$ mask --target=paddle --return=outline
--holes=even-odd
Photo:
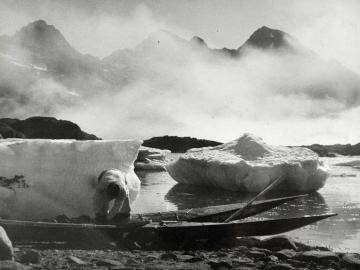
[[[224,222],[225,223],[227,223],[231,221],[235,218],[241,216],[244,211],[251,206],[254,201],[267,192],[272,188],[278,184],[286,178],[284,177],[286,176],[282,175],[281,176],[267,186],[264,190],[259,193],[253,198],[242,208],[237,211],[228,217]]]

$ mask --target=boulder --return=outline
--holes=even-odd
[[[278,258],[283,259],[288,259],[293,258],[296,254],[296,252],[294,250],[290,249],[284,249],[279,251],[275,254]]]
[[[13,260],[14,256],[14,252],[13,248],[12,243],[7,235],[7,234],[3,227],[0,226],[0,260]]]
[[[297,259],[304,261],[311,261],[319,263],[326,263],[330,261],[339,262],[339,258],[338,255],[333,252],[329,251],[311,250],[312,251],[307,251],[303,252],[296,256]]]
[[[191,184],[202,186],[210,186],[230,190],[252,192],[257,192],[261,191],[271,183],[281,176],[286,179],[275,188],[282,190],[297,192],[307,192],[317,190],[323,187],[328,176],[327,169],[319,162],[319,158],[317,154],[309,149],[301,147],[289,147],[268,145],[260,138],[250,134],[246,134],[235,140],[215,147],[208,147],[197,149],[191,149],[181,156],[178,160],[167,165],[166,168],[169,173],[178,183]]]
[[[281,250],[286,249],[297,250],[297,247],[295,243],[290,237],[284,235],[282,236],[276,236],[265,239],[261,242],[261,246],[268,249],[273,250]]]
[[[31,249],[25,249],[27,250],[23,250],[20,256],[20,257],[19,261],[24,264],[37,264],[40,262],[41,256],[40,258],[40,254],[37,250]]]

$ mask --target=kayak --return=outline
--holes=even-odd
[[[337,215],[330,212],[330,214],[305,216],[299,217],[275,219],[256,221],[235,221],[227,223],[219,222],[190,222],[184,221],[174,222],[155,222],[136,220],[131,220],[122,224],[112,225],[86,224],[63,223],[43,222],[24,221],[0,219],[0,224],[6,231],[9,237],[13,242],[36,241],[77,241],[86,240],[100,235],[104,238],[113,239],[118,241],[122,239],[124,234],[129,233],[148,238],[151,237],[161,239],[167,241],[177,241],[185,239],[201,239],[217,237],[218,238],[273,235],[290,231],[313,223]]]
[[[149,220],[153,222],[170,221],[178,221],[201,222],[222,222],[228,217],[232,214],[241,209],[247,204],[244,203],[234,203],[236,204],[231,204],[189,209],[174,211],[151,213],[142,214],[138,214],[132,215],[132,219]],[[237,220],[241,219],[261,213],[283,204],[287,202],[301,198],[307,195],[299,195],[295,196],[292,196],[260,201],[255,202],[244,211],[241,216],[237,217]]]

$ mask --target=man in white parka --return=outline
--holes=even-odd
[[[120,170],[116,169],[111,169],[103,171],[98,178],[98,182],[94,196],[93,200],[95,216],[95,220],[99,223],[103,223],[111,221],[118,222],[128,219],[131,211],[129,197],[129,189],[127,181],[125,175]],[[114,201],[113,205],[110,210],[111,202]]]

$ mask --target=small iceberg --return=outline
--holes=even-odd
[[[161,171],[165,171],[166,156],[172,152],[169,150],[165,150],[154,148],[142,146],[141,145],[138,156],[135,162],[135,170]]]
[[[317,190],[324,186],[328,175],[327,168],[320,162],[317,154],[311,150],[303,147],[292,147],[268,145],[260,138],[251,134],[246,134],[233,141],[218,146],[195,149],[190,149],[176,161],[167,165],[166,169],[173,179],[180,183],[202,186],[210,186],[227,190],[251,192],[257,192],[261,191],[278,178],[284,175],[285,179],[276,189],[297,192],[308,192]]]

